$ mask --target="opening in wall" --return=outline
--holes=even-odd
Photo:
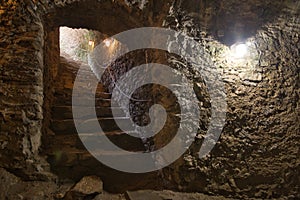
[[[128,135],[118,127],[112,115],[112,110],[116,111],[118,119],[124,123],[128,123],[130,119],[126,117],[123,111],[120,107],[112,106],[110,104],[111,93],[107,86],[111,80],[110,74],[106,72],[99,83],[94,97],[89,96],[85,91],[90,90],[86,86],[88,82],[95,79],[95,75],[90,68],[87,62],[88,53],[92,51],[98,44],[104,40],[107,49],[113,49],[116,41],[105,40],[107,35],[94,30],[82,29],[74,29],[67,27],[58,27],[49,32],[45,39],[46,57],[45,62],[46,68],[50,70],[45,77],[51,77],[46,80],[47,88],[44,95],[48,99],[45,103],[45,116],[43,140],[43,152],[46,156],[47,160],[50,165],[51,171],[61,179],[70,179],[76,181],[87,175],[98,175],[105,183],[106,190],[115,192],[143,186],[151,189],[154,185],[158,185],[156,178],[156,173],[136,175],[120,172],[105,166],[93,157],[83,144],[74,125],[74,120],[72,111],[72,107],[82,110],[83,116],[77,119],[83,126],[90,127],[94,123],[99,123],[105,133],[100,135],[92,129],[87,132],[83,133],[85,140],[90,141],[99,141],[99,147],[101,147],[101,140],[97,137],[107,137],[116,145],[123,149],[130,151],[145,151],[145,146],[142,140]],[[81,77],[82,93],[80,98],[88,101],[93,97],[95,101],[96,118],[90,115],[86,110],[87,105],[83,104],[72,104],[72,94],[74,82],[80,67],[84,72]],[[111,64],[111,73],[117,77],[133,65],[132,60],[125,56]],[[113,156],[118,154],[118,152],[111,152],[102,148],[103,152]],[[144,52],[141,51],[139,55],[142,55],[139,62],[144,62]]]
[[[88,53],[94,49],[96,43],[98,43],[103,36],[100,32],[92,30],[84,29],[75,29],[67,27],[61,27],[60,26],[59,31],[60,56],[63,57],[70,57],[72,60],[87,63],[87,61]]]

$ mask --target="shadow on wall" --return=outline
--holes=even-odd
[[[185,11],[193,18],[195,23],[199,25],[204,31],[211,35],[224,44],[230,46],[235,43],[244,41],[245,39],[255,35],[256,33],[263,25],[273,21],[286,9],[288,9],[292,1],[292,0],[279,1],[269,0],[263,1],[257,0],[247,1],[225,0],[193,0],[191,1],[183,1],[177,6],[182,8]]]
[[[172,0],[166,0],[162,2],[154,0],[149,1],[142,10],[139,6],[131,5],[130,2],[121,0],[109,1],[85,0],[83,1],[77,1],[63,6],[59,6],[48,13],[45,17],[45,21],[47,21],[47,25],[50,29],[56,27],[63,26],[67,26],[71,28],[84,28],[96,30],[110,36],[129,29],[147,26],[160,26],[165,17],[168,13]]]

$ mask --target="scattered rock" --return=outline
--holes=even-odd
[[[53,195],[57,189],[57,187],[56,183],[52,182],[32,181],[28,181],[30,182],[20,182],[16,184],[11,187],[10,188],[7,194],[6,199],[12,199],[17,200],[15,199],[26,200],[42,200],[40,199],[47,200],[53,200]]]
[[[66,195],[65,200],[78,199],[85,199],[89,197],[94,197],[98,194],[102,193],[103,189],[103,183],[99,177],[95,176],[86,176],[81,179]]]
[[[126,200],[125,196],[122,194],[112,194],[104,192],[103,193],[96,196],[93,200]]]
[[[1,168],[0,169],[0,183],[1,181],[0,188],[0,199],[5,199],[6,195],[8,191],[11,186],[16,184],[21,181],[19,178],[12,174],[6,171],[5,169]]]
[[[163,191],[152,191],[156,194],[163,200],[229,200],[231,199],[227,198],[220,196],[212,196],[199,193],[182,193],[165,190]]]
[[[197,193],[183,193],[170,191],[166,190],[162,191],[144,190],[141,190],[139,191],[127,191],[125,194],[126,200],[184,200],[229,200],[229,199],[224,197],[218,196],[211,196],[203,194]]]
[[[139,191],[127,191],[125,194],[126,200],[163,200],[163,199],[152,191],[148,190],[143,190]]]
[[[169,167],[162,170],[161,176],[166,178],[167,184],[161,184],[167,188],[179,188],[189,191],[202,191],[248,198],[256,196],[260,198],[290,198],[299,199],[299,122],[299,51],[300,47],[299,38],[299,1],[260,1],[256,0],[246,1],[205,1],[195,4],[196,1],[150,1],[142,12],[133,8],[141,4],[136,0],[126,0],[129,6],[122,0],[103,1],[67,0],[57,0],[53,1],[39,0],[26,1],[9,0],[1,1],[0,12],[0,49],[1,53],[0,66],[0,137],[0,154],[1,166],[21,174],[27,174],[21,178],[37,178],[36,173],[40,171],[41,160],[37,156],[40,150],[48,149],[45,143],[41,147],[40,138],[48,142],[48,135],[42,129],[47,128],[47,122],[50,118],[51,95],[55,92],[53,85],[59,63],[58,27],[63,24],[73,27],[84,27],[103,32],[108,35],[124,31],[128,28],[149,25],[160,25],[164,20],[164,26],[188,34],[205,47],[224,74],[227,93],[226,100],[230,109],[226,114],[226,123],[219,141],[209,156],[204,159],[198,159],[198,151],[201,145],[200,139],[193,144],[186,153],[198,160],[189,159],[189,165],[180,160]],[[45,182],[25,183],[7,172],[0,172],[0,199],[34,198],[45,199],[54,187]],[[259,55],[249,64],[242,59],[239,65],[229,65],[226,59],[221,59],[223,50],[229,49],[223,43],[229,46],[238,41],[249,37],[253,39],[255,46],[259,51]],[[199,131],[203,137],[209,127],[211,105],[203,86],[196,95],[201,99],[203,113]],[[83,155],[88,162],[81,162],[78,170],[68,170],[70,174],[94,174],[98,171],[105,175],[109,173],[90,164],[92,160]],[[191,82],[201,76],[185,61],[177,66]],[[114,175],[107,187],[127,189],[131,181],[136,178],[121,180],[120,176]],[[124,62],[118,63],[113,63],[120,72],[130,66]],[[148,183],[154,185],[161,180],[150,181],[144,178],[147,183],[136,184],[134,188],[143,187]],[[77,165],[58,168],[63,174],[68,169],[74,169]],[[165,136],[161,141],[155,138],[156,146],[164,144]],[[93,166],[95,171],[86,171],[83,165]],[[70,91],[72,83],[69,79],[64,86]],[[148,52],[143,51],[149,61],[154,60]],[[187,179],[191,175],[197,174],[195,180]],[[194,22],[188,14],[193,12]],[[206,70],[212,66],[201,66]],[[221,36],[220,42],[214,40]],[[241,84],[242,90],[236,90]],[[165,13],[171,14],[165,18]],[[199,184],[203,179],[205,184]],[[57,168],[52,164],[51,169]],[[233,176],[235,180],[228,180]],[[7,190],[11,196],[7,197]],[[214,86],[213,91],[218,89]]]

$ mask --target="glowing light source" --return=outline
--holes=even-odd
[[[113,39],[109,38],[107,39],[106,40],[105,38],[104,43],[106,47],[110,47],[113,42]]]
[[[92,51],[94,49],[94,45],[95,45],[94,41],[90,40],[88,43],[89,47],[88,48],[89,51]]]
[[[242,58],[247,55],[248,51],[248,45],[243,43],[238,44],[234,45],[231,48],[232,55],[236,58]]]
[[[92,46],[94,45],[94,41],[89,41],[89,45]]]

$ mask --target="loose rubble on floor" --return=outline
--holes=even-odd
[[[111,194],[103,190],[103,183],[99,177],[95,176],[86,176],[76,183],[67,181],[58,183],[54,181],[23,181],[19,178],[11,173],[0,167],[0,178],[1,182],[0,187],[0,199],[3,200],[70,200],[225,200],[225,197],[212,196],[196,193],[182,193],[165,190],[163,191],[146,190],[134,191],[128,191],[122,194]]]

